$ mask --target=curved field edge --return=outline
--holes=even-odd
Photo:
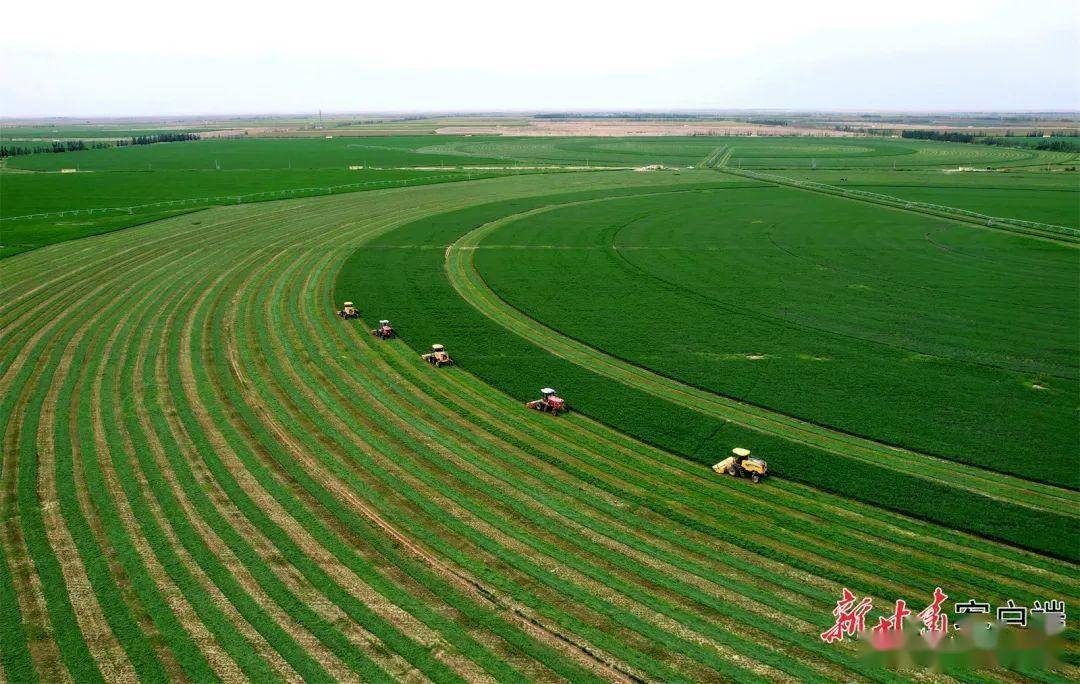
[[[4,237],[0,249],[0,260],[50,245],[126,229],[185,214],[198,212],[216,206],[227,206],[381,190],[392,188],[414,187],[498,177],[505,175],[528,175],[538,172],[529,170],[503,170],[499,171],[459,171],[448,173],[413,172],[412,176],[394,177],[397,171],[375,171],[388,177],[364,182],[328,184],[315,187],[285,188],[247,192],[237,190],[233,193],[210,196],[166,199],[121,206],[92,206],[48,210],[13,216],[0,216],[0,232]],[[55,174],[27,172],[30,176],[37,175],[50,176]],[[107,178],[112,172],[102,172],[99,176]],[[545,173],[557,173],[559,170],[546,170]]]
[[[819,640],[841,586],[853,587],[884,605],[897,596],[922,603],[937,582],[955,598],[1032,601],[1049,593],[1074,603],[1080,587],[1076,566],[887,513],[782,480],[771,484],[768,496],[575,415],[566,421],[524,412],[515,401],[464,371],[430,369],[403,342],[371,339],[362,323],[341,321],[332,315],[333,280],[345,258],[369,237],[426,214],[484,199],[542,191],[565,181],[510,179],[460,188],[438,188],[210,211],[210,226],[176,219],[78,244],[62,245],[14,260],[0,289],[0,356],[11,373],[0,380],[3,423],[26,436],[4,454],[5,481],[40,457],[39,483],[73,483],[78,500],[57,507],[49,488],[3,492],[4,523],[20,527],[20,513],[38,501],[49,521],[47,544],[66,529],[83,543],[56,547],[63,574],[43,585],[22,541],[2,539],[14,586],[0,586],[0,604],[25,609],[16,626],[30,636],[31,665],[45,681],[66,681],[81,664],[55,637],[84,642],[103,675],[113,678],[117,639],[133,654],[149,643],[172,679],[210,680],[381,679],[594,681],[635,674],[649,680],[899,681],[906,675],[869,668],[846,643],[828,647]],[[107,569],[134,615],[155,604],[162,612],[158,630],[141,620],[136,634],[93,618],[120,609],[104,584],[86,586],[72,570],[92,564],[96,547],[111,558],[116,538],[137,546]],[[64,410],[80,414],[75,468],[62,464]],[[35,411],[23,401],[41,393],[57,414],[36,433],[19,425]],[[73,596],[74,621],[35,609],[44,594]],[[27,649],[4,641],[4,677],[33,679],[5,657]],[[196,651],[186,653],[169,615],[190,631]],[[124,581],[142,565],[152,584]],[[1061,682],[1076,668],[1031,677]],[[992,679],[989,673],[957,673],[961,682]],[[169,593],[168,603],[151,602],[154,585]],[[92,524],[89,537],[76,518],[77,506]],[[556,642],[537,626],[547,626],[569,639]],[[738,517],[746,526],[716,524]],[[65,379],[50,390],[47,376]]]
[[[590,345],[534,318],[505,299],[487,285],[473,258],[483,242],[502,226],[528,217],[569,206],[646,196],[643,192],[633,197],[602,198],[566,204],[547,205],[527,212],[505,216],[466,233],[446,250],[446,269],[448,277],[460,296],[498,324],[560,357],[574,362],[593,372],[636,387],[665,400],[720,419],[729,420],[764,433],[772,434],[902,473],[916,472],[918,477],[929,480],[949,480],[958,488],[1021,506],[1066,514],[1075,518],[1080,507],[1080,492],[993,470],[988,467],[903,448],[832,428],[681,381]]]
[[[498,219],[552,205],[666,189],[660,186],[560,194],[495,202],[419,219],[371,241],[345,261],[335,287],[335,298],[355,300],[369,320],[390,317],[402,338],[418,351],[435,342],[446,344],[458,363],[510,395],[523,400],[533,398],[539,386],[561,387],[580,411],[635,438],[708,465],[732,444],[751,443],[762,453],[768,453],[775,470],[796,481],[877,506],[1073,561],[1080,559],[1080,533],[1072,517],[1049,510],[1041,510],[958,488],[950,482],[921,478],[772,435],[766,435],[733,422],[700,413],[600,375],[513,334],[462,299],[446,275],[445,250],[466,233]],[[724,187],[720,184],[697,184],[681,189]]]
[[[499,324],[565,358],[668,399],[737,420],[766,406],[798,432],[823,432],[808,423],[832,427],[831,439],[852,442],[851,433],[875,440],[873,455],[926,477],[952,477],[955,485],[987,492],[1014,490],[1007,498],[1037,507],[1042,496],[1028,481],[1048,483],[1047,491],[1077,488],[1075,411],[1069,399],[1077,390],[1072,345],[1077,325],[1075,298],[1076,251],[1028,238],[1015,238],[938,221],[909,232],[907,216],[864,206],[845,224],[857,237],[831,227],[846,202],[812,197],[779,187],[651,194],[550,206],[500,219],[461,238],[448,253],[447,273],[461,296]],[[998,242],[979,266],[1002,269],[1015,258],[1000,299],[985,296],[983,269],[941,262],[936,244],[947,243],[952,253],[965,251],[969,241],[982,247]],[[1054,390],[1033,393],[1029,371],[1007,366],[1016,357],[1053,360]],[[1077,510],[1080,496],[1061,491],[1044,502],[1055,509]],[[908,285],[945,271],[952,279],[936,291]],[[920,341],[907,339],[905,322],[920,311]],[[922,453],[976,466],[980,471],[927,460]],[[1041,287],[1016,281],[1052,273],[1058,276]],[[963,292],[967,282],[976,287],[948,304],[945,292]],[[892,223],[889,232],[870,227],[875,220]],[[889,273],[878,273],[872,265],[879,257]],[[948,330],[951,342],[939,345],[940,330]],[[1031,294],[1012,303],[1013,290]],[[738,405],[711,392],[749,402]],[[866,288],[850,298],[852,286]]]

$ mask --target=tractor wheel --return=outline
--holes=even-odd
[[[737,471],[735,467],[734,466],[730,466],[727,470],[727,474],[734,477],[737,476]]]
[[[756,484],[760,481],[760,475],[757,473],[752,473],[751,478],[752,482]]]

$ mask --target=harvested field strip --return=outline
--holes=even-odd
[[[212,556],[208,556],[199,548],[192,553],[205,560],[203,566],[212,576],[222,578],[217,583],[227,595],[243,596],[241,585],[251,581],[257,582],[258,590],[248,589],[253,601],[241,601],[238,608],[298,673],[307,678],[333,678],[325,668],[330,659],[325,656],[315,658],[317,653],[298,631],[287,626],[285,615],[272,617],[279,609],[292,620],[313,634],[339,656],[349,657],[351,649],[345,640],[296,596],[268,566],[252,545],[252,535],[240,533],[228,520],[236,519],[235,513],[220,511],[207,493],[213,489],[197,478],[187,462],[196,460],[181,446],[181,435],[173,431],[166,418],[166,410],[174,410],[198,449],[205,448],[192,429],[190,409],[179,401],[167,409],[158,394],[159,379],[144,369],[155,367],[158,339],[156,335],[151,339],[152,351],[144,367],[142,395],[147,399],[149,419],[155,428],[171,470],[161,481],[169,483],[168,491],[180,489],[191,508],[199,513],[198,517],[235,556],[250,576],[249,581],[229,567],[229,574],[242,581],[234,584],[221,574],[226,568],[214,563],[213,556],[221,557],[221,552],[211,548]],[[174,359],[181,335],[163,333],[169,343],[161,347]],[[196,301],[176,309],[177,315],[190,315],[190,306],[198,306]],[[170,368],[169,386],[180,387]],[[256,602],[274,605],[273,611],[265,611]],[[216,285],[204,291],[204,298],[215,291]]]
[[[129,509],[122,514],[110,491],[116,491],[113,477],[106,478],[102,465],[107,461],[107,444],[97,445],[102,431],[99,410],[93,408],[93,394],[100,391],[101,360],[109,356],[116,337],[131,316],[130,311],[116,322],[116,327],[110,330],[110,340],[99,339],[96,348],[91,350],[78,401],[78,437],[84,449],[82,465],[87,491],[106,538],[99,543],[112,545],[124,577],[129,582],[161,639],[183,673],[194,680],[206,681],[218,678],[214,670],[170,606],[164,591],[153,578],[155,574],[160,576],[161,570],[150,571],[134,542],[140,536],[131,519]],[[178,271],[178,279],[186,274],[188,269]],[[151,289],[146,297],[157,294],[157,289]]]
[[[120,381],[119,377],[113,376],[99,386],[103,426],[112,462],[111,477],[121,488],[132,516],[138,523],[141,533],[161,567],[167,572],[169,581],[176,589],[212,638],[212,648],[223,650],[230,661],[217,666],[228,671],[231,667],[249,677],[278,678],[247,642],[247,636],[232,623],[232,610],[219,608],[219,601],[224,599],[209,583],[207,577],[195,566],[174,535],[163,511],[144,488],[146,480],[133,464],[130,455],[136,451],[150,451],[144,437],[121,423],[121,395],[117,391]],[[149,326],[154,315],[153,308],[148,308],[136,325],[129,324],[126,333],[131,333]],[[128,348],[119,351],[116,361],[120,371],[131,368],[128,361],[132,350]],[[204,653],[189,653],[190,660],[183,661],[188,668],[206,667],[201,663]],[[126,391],[122,396],[132,396]]]
[[[134,390],[136,372],[143,366],[152,336],[159,341],[163,320],[154,325],[152,317],[142,322],[148,333],[136,346],[137,338],[130,339],[119,360],[119,373],[104,387],[107,430],[115,420],[124,428],[124,436],[114,430],[111,436],[115,471],[146,537],[163,565],[214,638],[248,677],[280,679],[284,662],[268,662],[264,647],[252,645],[253,633],[234,621],[246,613],[249,617],[244,623],[282,639],[272,628],[276,623],[264,616],[256,623],[257,610],[251,598],[208,549],[169,486],[157,460],[164,448],[157,434],[148,431],[144,409],[137,410],[120,398],[137,396]],[[181,301],[191,298],[191,293],[211,282],[207,278],[180,292]],[[218,607],[224,598],[225,611]]]
[[[921,602],[937,580],[960,596],[1042,598],[1050,588],[1070,602],[1080,595],[1076,567],[778,481],[764,499],[741,483],[707,477],[698,466],[574,415],[562,420],[524,412],[519,403],[460,369],[433,370],[401,341],[374,341],[360,323],[340,321],[330,313],[336,274],[354,249],[420,217],[506,196],[550,192],[541,178],[518,178],[285,204],[211,210],[197,230],[184,218],[14,257],[24,276],[6,286],[0,314],[38,325],[33,337],[3,337],[5,449],[3,558],[20,611],[38,591],[47,612],[53,591],[70,594],[65,572],[25,575],[19,560],[56,537],[50,532],[30,541],[22,508],[43,480],[44,457],[28,486],[19,484],[43,444],[53,456],[56,503],[41,501],[71,536],[99,609],[73,600],[68,637],[45,612],[23,627],[24,613],[0,627],[17,638],[0,659],[6,679],[79,677],[60,637],[84,639],[98,609],[134,671],[196,680],[237,679],[626,680],[898,680],[904,677],[867,668],[848,647],[825,646],[818,638],[842,585],[887,602],[899,596]],[[30,264],[67,263],[81,275],[34,292],[43,280]],[[606,187],[626,180],[566,176],[566,187]],[[84,647],[106,674],[105,641]],[[744,518],[748,530],[728,530],[719,520]],[[11,528],[27,537],[26,547],[8,537]],[[114,247],[131,248],[129,269]],[[28,441],[12,456],[8,440]],[[45,410],[34,425],[35,399]]]
[[[380,464],[372,460],[370,455],[354,450],[351,456],[363,466],[365,473],[383,483],[387,491],[396,484],[396,488],[405,498],[409,507],[417,508],[437,520],[444,508],[437,507],[427,499],[402,488],[409,479],[405,471],[398,471],[392,474],[384,468],[394,466],[388,462]],[[508,552],[461,523],[447,524],[451,533],[467,539],[479,549],[483,549],[491,553],[494,559],[506,558]],[[389,447],[375,434],[364,431],[357,435],[376,449],[381,458],[385,458],[392,454],[402,455],[400,450]],[[445,542],[423,529],[415,529],[416,533],[425,536],[429,542],[439,546],[445,547]],[[346,472],[340,474],[351,482],[351,486],[357,489],[361,488],[356,476]],[[475,568],[470,556],[462,557],[456,549],[446,548],[447,551],[458,556],[467,563],[467,567]],[[396,508],[382,501],[379,508]],[[517,586],[505,585],[499,588],[517,590]],[[366,480],[366,487],[371,488],[372,480]],[[292,432],[300,432],[295,427]]]
[[[142,679],[165,679],[166,675],[161,661],[149,642],[142,638],[141,630],[124,600],[112,575],[112,570],[101,551],[98,540],[94,539],[76,492],[77,485],[74,478],[74,459],[70,425],[75,423],[74,417],[68,415],[77,376],[69,372],[55,401],[54,416],[55,431],[52,440],[55,447],[55,463],[59,503],[69,532],[85,565],[92,586],[111,629],[131,660],[132,675]],[[119,309],[119,305],[114,303],[110,309],[99,310],[98,314],[87,319],[87,323],[98,337],[106,329],[97,325],[99,316]],[[82,368],[88,359],[85,344],[80,344],[67,367]],[[106,673],[108,679],[129,678],[128,673],[114,671]],[[108,641],[101,635],[91,638],[91,645]]]
[[[342,606],[354,619],[358,619],[375,634],[401,655],[408,657],[431,676],[445,681],[454,679],[450,672],[435,660],[422,657],[425,653],[368,610],[364,605],[345,596],[339,587],[334,586],[318,567],[308,561],[295,545],[288,541],[280,529],[273,529],[272,523],[263,517],[257,515],[258,509],[246,500],[243,507],[246,514],[254,517],[257,525],[273,538],[281,551],[306,576],[318,585],[323,586],[333,600],[342,602]],[[236,395],[230,395],[234,408],[244,414],[243,399]],[[233,481],[229,486],[230,496],[243,497]],[[216,361],[224,365],[228,364],[228,359],[221,357]],[[212,450],[206,449],[205,457],[212,458]],[[197,380],[208,380],[204,377],[200,378],[197,370]]]
[[[731,146],[725,145],[719,147],[714,150],[706,157],[697,164],[697,168],[718,168],[726,165],[732,154],[732,150]]]
[[[582,492],[576,487],[560,487],[558,480],[548,480],[552,485],[566,490],[580,499],[575,505],[585,509],[593,508],[624,517],[627,513],[617,507],[603,504],[603,491],[623,497],[631,496],[640,503],[661,509],[670,507],[670,501],[682,502],[694,508],[693,517],[686,517],[689,511],[682,514],[687,523],[707,528],[715,518],[716,502],[714,496],[703,497],[696,489],[703,486],[710,490],[714,484],[690,469],[680,473],[672,473],[670,478],[658,478],[655,460],[641,461],[632,465],[641,469],[622,471],[609,480],[601,479],[604,470],[564,460],[591,441],[578,430],[570,440],[560,441],[558,449],[542,450],[519,441],[530,429],[523,425],[519,436],[499,436],[526,450],[533,461],[511,461],[508,465],[512,472],[535,470],[541,462],[551,463],[580,481],[595,483],[599,491],[594,493]],[[875,545],[874,540],[866,535],[830,532],[822,535],[821,528],[804,523],[807,513],[822,517],[809,520],[824,520],[830,515],[826,511],[799,505],[797,501],[786,501],[783,509],[766,502],[765,507],[777,509],[766,516],[761,516],[762,520],[783,516],[784,529],[800,529],[821,536],[820,547],[826,554],[826,562],[835,567],[859,567],[858,559],[841,555],[834,542],[845,542],[844,548],[861,548],[868,544]],[[881,568],[881,557],[898,556],[904,560],[895,564],[910,573],[923,567],[920,556],[926,542],[916,542],[916,536],[898,535],[896,530],[883,530],[878,534],[886,534],[891,543],[881,545],[879,557],[866,567],[871,577]],[[974,588],[973,592],[1008,586],[1017,591],[1030,591],[1026,581],[1032,570],[1028,565],[1019,565],[1013,576],[1010,569],[1001,576],[984,577],[983,572],[999,569],[1000,559],[995,559],[994,563],[982,563],[979,571],[962,580]],[[775,572],[759,570],[753,565],[714,553],[706,548],[691,544],[684,538],[668,537],[676,545],[689,545],[695,554],[707,555],[711,561],[732,564],[755,575],[758,581],[778,582]],[[603,455],[599,464],[611,472],[610,462],[625,462],[638,456],[630,451],[606,450],[600,445],[589,446]],[[800,581],[787,585],[781,582],[783,589],[822,600],[824,592],[811,590]],[[823,565],[815,568],[806,568],[839,581],[850,582],[855,578]],[[738,489],[727,492],[736,497],[737,505],[751,505],[759,509],[763,504]],[[1075,582],[1060,583],[1051,577],[1044,577],[1056,590],[1071,591],[1077,589]],[[473,413],[471,421],[491,430],[499,430],[488,422],[488,417]],[[927,577],[942,575],[943,563],[926,564]],[[461,392],[441,399],[448,406],[453,406],[455,400],[468,395],[463,387]],[[641,520],[631,529],[662,534],[652,531],[653,523]],[[850,528],[864,533],[867,528],[867,520],[861,519]],[[742,546],[754,546],[753,537],[738,540]],[[782,603],[777,606],[798,614],[797,608]],[[552,435],[546,433],[544,440],[534,440],[534,444],[549,442]],[[637,485],[632,493],[625,490],[623,483]],[[695,480],[693,488],[685,486],[687,476]],[[767,604],[777,598],[758,598],[754,598]],[[651,483],[642,477],[645,472],[652,476]],[[797,541],[805,549],[806,538]],[[738,537],[739,532],[735,530],[730,533]],[[664,553],[653,550],[661,558]],[[1037,562],[1038,557],[1028,555]]]
[[[270,330],[277,331],[286,330],[287,324],[276,317],[277,310],[273,310],[270,316],[274,316],[273,324],[269,326]],[[557,667],[559,660],[555,654],[549,653],[546,661],[550,667],[553,665]],[[300,340],[309,341],[311,336],[308,334],[299,333],[294,339],[295,344],[300,344]],[[288,373],[288,379],[295,381],[299,378],[295,373]],[[508,630],[503,633],[504,639],[514,635],[516,633]],[[284,366],[275,364],[273,370],[284,372]],[[321,416],[325,419],[329,416],[324,407],[321,407]],[[293,354],[289,354],[290,359],[295,361]],[[525,643],[518,639],[516,643],[520,644]],[[338,424],[338,429],[342,428],[344,424]],[[323,272],[321,268],[314,272]],[[295,319],[289,318],[288,321],[292,321]]]
[[[382,405],[388,405],[389,403],[389,401],[383,400],[382,403]],[[412,415],[416,415],[414,414],[409,414]]]
[[[5,384],[8,389],[6,394],[2,414],[10,436],[15,425],[9,422],[12,417],[10,405],[19,394],[19,388],[26,383],[29,371],[35,366],[25,365],[18,368],[19,372],[12,380],[12,375],[15,367],[5,367]],[[61,320],[68,321],[69,330],[65,331],[63,338],[54,344],[53,360],[57,359],[77,333],[75,324],[88,325],[86,321],[80,322],[77,317],[59,317],[53,322]],[[24,457],[24,461],[31,462],[38,452],[36,446],[32,446],[32,440],[37,437],[35,430],[23,424],[22,429],[23,441],[21,451]],[[114,627],[131,617],[123,615],[124,607],[122,603],[116,605],[103,601],[108,610],[108,615],[119,621],[113,621]],[[146,263],[152,277],[159,277],[161,272],[166,266],[157,259],[147,259]],[[42,335],[30,356],[31,359],[41,359],[38,355],[50,342],[50,338]],[[66,452],[63,447],[63,441],[66,436],[66,429],[56,430],[56,434],[60,442],[60,452],[57,468],[62,466]],[[70,498],[66,496],[60,502],[65,514],[78,520],[78,515],[72,507]],[[93,575],[95,589],[101,588],[108,590],[106,578],[99,572]],[[78,629],[78,621],[68,620],[59,630]],[[12,514],[11,505],[15,498],[6,498],[5,518]],[[83,528],[75,534],[77,541],[82,542],[85,538],[86,532]],[[94,659],[88,657],[82,668],[94,668]],[[23,514],[22,518],[25,525],[34,516]],[[40,412],[35,411],[30,418],[36,421]],[[123,283],[129,293],[133,284]],[[108,299],[104,298],[99,303],[103,306],[108,303]],[[65,487],[61,490],[67,495],[71,490]],[[129,647],[140,648],[128,641]],[[13,454],[16,447],[9,442]],[[80,544],[83,550],[91,548]],[[47,573],[49,565],[47,560],[45,567]],[[64,614],[53,611],[54,616]],[[44,385],[48,385],[48,380],[43,380]],[[99,307],[90,307],[93,311]],[[37,395],[41,398],[41,389]],[[116,290],[121,294],[126,291]],[[119,288],[121,283],[116,283]],[[76,639],[72,634],[71,639]]]
[[[916,470],[927,477],[946,479],[956,487],[1021,506],[1074,516],[1080,508],[1080,493],[1065,489],[1008,476],[967,465],[878,443],[798,420],[792,417],[701,390],[623,361],[558,333],[510,306],[487,287],[472,261],[472,250],[488,235],[505,222],[520,218],[520,214],[489,223],[464,235],[446,251],[446,272],[458,293],[488,318],[554,354],[602,374],[700,412],[773,434],[901,472],[909,472],[913,463],[918,464]]]
[[[325,418],[326,414],[322,414],[323,416],[323,420],[327,419]],[[271,329],[278,329],[275,327],[271,327]],[[370,486],[370,482],[369,480],[368,486]],[[353,418],[355,421],[355,416]]]
[[[714,483],[705,480],[691,470],[678,475],[673,474],[671,481],[679,483],[679,487],[658,488],[659,483],[655,479],[656,461],[643,462],[642,472],[652,471],[653,481],[650,488],[658,495],[651,501],[640,494],[632,495],[638,500],[654,506],[666,506],[661,502],[678,501],[695,502],[695,508],[700,507],[697,515],[698,519],[687,521],[706,528],[710,521],[715,519],[716,501],[712,496],[705,498],[695,492],[695,488],[703,486],[710,488]],[[980,570],[969,574],[966,567],[962,568],[968,576],[964,581],[974,588],[973,593],[982,590],[991,590],[996,587],[1009,586],[1024,592],[1032,569],[1025,564],[1018,566],[1014,576],[1020,581],[1006,579],[1012,572],[1011,567],[1004,577],[990,577],[984,580],[982,573],[990,571],[996,566],[986,562]],[[889,536],[898,540],[880,548],[880,557],[896,556],[904,560],[895,564],[909,573],[923,566],[919,561],[920,549],[926,547],[924,543],[915,544],[916,536],[911,534],[912,541],[908,542],[907,535],[898,535],[894,528]],[[595,471],[585,471],[573,465],[566,464],[564,460],[555,461],[551,455],[532,447],[528,447],[536,460],[510,463],[509,467],[519,469],[523,472],[536,468],[541,459],[558,463],[560,468],[568,471],[575,479],[586,482],[597,482],[606,487],[606,491],[624,496],[630,494],[598,479]],[[835,546],[828,546],[829,542],[844,541],[847,548],[861,548],[867,544],[874,543],[864,535],[843,535],[838,539],[832,531],[822,536],[823,546],[833,562],[832,567],[847,567],[851,559],[836,556]],[[560,455],[573,453],[589,441],[576,434],[572,441],[568,440],[551,451]],[[582,500],[579,505],[586,507],[600,507],[598,503],[603,497],[584,492],[580,494]],[[785,521],[785,528],[801,528],[814,531],[814,525],[799,524],[803,522],[792,515],[787,515]],[[940,576],[945,568],[943,563],[926,564],[927,576]],[[611,480],[615,483],[634,482],[636,473],[632,471],[618,473],[618,477]],[[833,574],[838,581],[851,581],[853,578],[837,571],[817,568],[817,573]],[[1064,591],[1072,591],[1076,589],[1076,581],[1057,584],[1050,576],[1045,579]],[[610,453],[611,462],[623,462],[634,456],[631,452]],[[738,505],[751,504],[755,507],[762,507],[762,503],[749,496],[744,496]],[[443,400],[448,405],[464,396],[464,392],[459,392]],[[651,526],[649,522],[643,521],[632,526],[636,530],[648,530]],[[873,572],[880,570],[881,559],[877,558],[874,565],[867,566],[873,577]],[[852,525],[853,530],[866,531],[867,522],[860,520],[857,525]],[[703,481],[694,483],[694,487],[685,487],[685,481],[687,477]],[[820,514],[823,521],[830,516],[826,509],[813,512]],[[483,419],[473,414],[472,421],[487,426]],[[798,509],[790,509],[795,516],[808,509],[804,506]],[[792,591],[801,591],[801,586],[787,587]],[[820,597],[822,592],[811,592],[812,596]],[[955,570],[945,570],[951,576],[955,576]],[[737,489],[732,489],[731,494],[742,493]],[[1027,555],[1032,560],[1038,561],[1038,557]],[[626,511],[616,509],[623,517]],[[753,545],[752,540],[739,541]],[[914,553],[916,557],[914,564],[910,559]],[[898,545],[906,543],[910,544],[909,548]],[[819,526],[816,534],[823,534]],[[518,432],[523,432],[528,429],[524,427]],[[979,541],[968,539],[968,543]],[[929,528],[928,532],[937,532]],[[700,503],[694,500],[701,498]],[[798,544],[806,544],[800,540]],[[770,573],[760,573],[766,576]]]

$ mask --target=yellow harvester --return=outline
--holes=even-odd
[[[755,483],[767,475],[768,465],[764,460],[752,456],[748,449],[738,447],[733,449],[733,455],[728,457],[712,466],[713,470],[719,474],[726,474],[736,477],[748,477]]]
[[[445,350],[445,347],[441,344],[432,344],[432,352],[422,355],[422,358],[429,363],[438,367],[446,365],[453,365],[453,360]]]

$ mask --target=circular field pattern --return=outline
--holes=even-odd
[[[367,331],[384,316],[415,337],[407,311],[362,309],[362,321],[344,321],[333,315],[340,272],[355,255],[368,255],[384,270],[364,273],[351,298],[361,303],[397,283],[399,257],[433,257],[440,278],[447,244],[434,227],[442,217],[503,201],[538,202],[551,193],[592,193],[701,180],[604,173],[511,178],[218,208],[28,252],[4,261],[0,297],[0,420],[3,426],[0,502],[0,664],[6,681],[190,680],[317,681],[900,681],[907,676],[867,665],[850,642],[824,644],[820,637],[845,586],[887,608],[899,597],[923,606],[934,586],[947,587],[951,600],[1080,600],[1080,575],[1075,564],[920,521],[776,477],[753,488],[573,413],[557,419],[525,411],[520,402],[473,375],[463,347],[458,368],[432,369],[403,340],[377,341]],[[1003,672],[1075,680],[1074,664],[1053,673]],[[450,335],[467,333],[448,320],[437,324]],[[409,288],[426,283],[417,270]]]
[[[560,137],[504,137],[460,138],[428,145],[417,150],[425,154],[483,159],[502,158],[506,163],[529,164],[559,164],[636,167],[651,164],[674,166],[712,165],[717,158],[725,157],[727,166],[765,169],[894,168],[901,169],[1028,166],[1063,163],[1076,155],[1008,147],[886,138],[831,138],[670,136],[623,139]]]
[[[475,260],[483,280],[503,299],[533,318],[579,341],[686,383],[852,433],[1052,483],[1077,485],[1071,445],[1079,438],[1073,417],[1078,371],[1069,341],[1080,320],[1070,284],[1079,277],[1073,247],[981,231],[943,220],[780,187],[756,187],[624,198],[555,208],[506,223],[479,245]]]

